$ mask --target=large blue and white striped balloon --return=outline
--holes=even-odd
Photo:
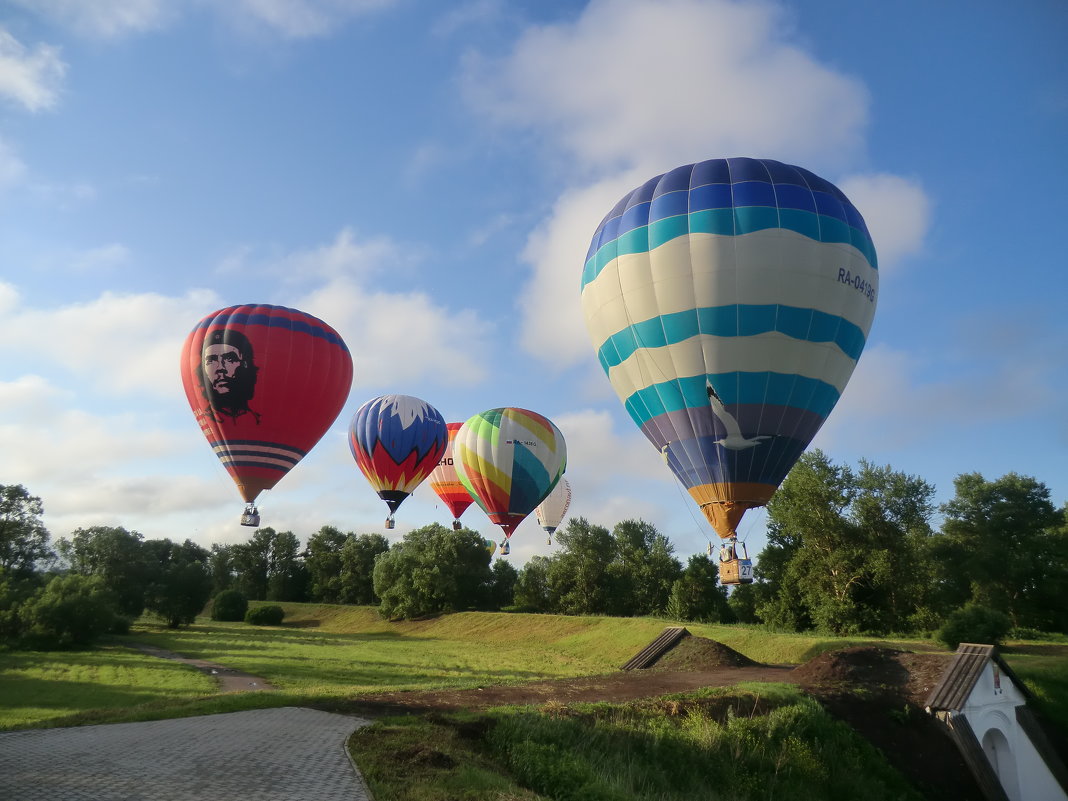
[[[765,504],[831,412],[850,378],[870,331],[879,290],[875,249],[862,216],[836,186],[804,169],[770,160],[732,157],[685,165],[650,180],[621,199],[595,230],[582,275],[582,304],[590,335],[602,366],[631,417],[658,450],[722,537],[732,537],[745,509]]]

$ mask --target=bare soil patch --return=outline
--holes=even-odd
[[[215,679],[221,692],[269,691],[276,689],[262,678],[241,671],[208,661],[184,656],[162,648],[142,643],[129,643],[130,646],[152,656],[179,662],[192,666]]]
[[[955,746],[938,721],[925,711],[923,703],[952,659],[952,654],[917,654],[886,648],[860,646],[825,653],[796,668],[797,683],[831,713],[869,741],[928,798],[950,801],[981,801],[984,797]]]

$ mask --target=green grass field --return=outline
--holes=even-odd
[[[139,720],[268,706],[329,702],[387,689],[465,688],[488,684],[514,684],[539,679],[612,673],[671,623],[664,620],[466,612],[422,621],[389,623],[372,608],[286,603],[286,623],[280,627],[255,627],[242,623],[217,623],[203,617],[190,627],[172,630],[145,620],[104,648],[81,652],[0,652],[0,729],[124,720]],[[718,640],[757,661],[775,664],[799,664],[826,650],[866,641],[916,651],[941,649],[929,640],[834,639],[825,636],[770,633],[758,627],[687,625],[693,634]],[[1038,697],[1043,711],[1068,731],[1068,645],[1031,643],[1007,650],[1004,656]],[[219,695],[208,677],[187,666],[150,657],[122,646],[124,642],[143,642],[259,675],[279,688],[279,692]]]

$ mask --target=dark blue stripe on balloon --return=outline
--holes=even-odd
[[[800,441],[810,442],[826,419],[811,412],[787,406],[758,403],[754,404],[731,404],[726,410],[734,417],[741,431],[747,437],[762,435],[787,436]],[[709,404],[701,408],[690,408],[654,417],[644,423],[641,427],[642,432],[659,451],[670,442],[704,436],[720,439],[726,435],[725,425]]]
[[[197,328],[202,329],[213,327],[232,325],[265,326],[290,330],[311,335],[336,345],[348,352],[347,346],[337,333],[332,330],[320,326],[326,325],[322,321],[298,310],[277,306],[257,306],[259,310],[283,311],[298,316],[297,320],[277,315],[272,316],[262,311],[253,313],[241,312],[231,312],[224,317],[214,316],[208,317],[198,323]]]
[[[734,158],[713,160],[683,166],[650,180],[622,199],[604,219],[594,235],[587,256],[587,262],[607,244],[631,231],[648,223],[682,213],[681,199],[668,197],[676,192],[687,196],[686,212],[749,206],[765,206],[806,211],[842,221],[859,232],[840,240],[855,244],[868,258],[872,266],[876,267],[874,249],[862,217],[839,189],[829,182],[802,168],[771,160]]]
[[[224,451],[219,451],[219,456],[225,461],[233,462],[237,461],[236,457],[260,457],[266,459],[273,459],[290,463],[291,466],[300,461],[300,457],[293,457],[259,450],[237,449],[230,448]]]
[[[786,436],[774,436],[762,441],[754,447],[742,450],[732,450],[717,444],[713,435],[669,443],[667,454],[667,464],[686,489],[705,484],[751,482],[778,486],[785,478],[790,468],[803,453],[809,443]]]
[[[292,466],[285,466],[261,462],[262,461],[252,461],[232,460],[225,458],[220,458],[225,467],[244,467],[257,468],[267,470],[272,470],[284,474],[288,473]]]

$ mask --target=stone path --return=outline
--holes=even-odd
[[[301,708],[288,707],[159,721],[9,732],[0,732],[0,798],[15,801],[250,801],[371,801],[370,793],[344,747],[349,734],[371,721],[360,718]]]

